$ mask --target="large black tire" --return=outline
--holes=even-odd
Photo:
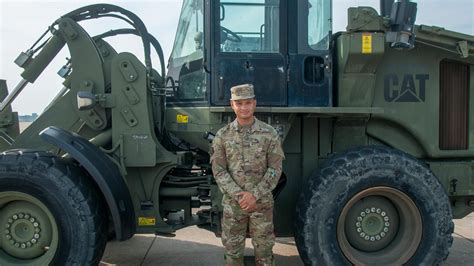
[[[318,170],[314,172],[301,194],[296,209],[295,237],[300,256],[306,265],[402,265],[438,265],[445,259],[452,244],[452,233],[454,228],[450,203],[444,188],[426,165],[410,155],[390,148],[379,146],[370,146],[354,149],[332,157]]]
[[[96,187],[80,167],[47,153],[41,152],[12,151],[0,155],[0,265],[97,265],[100,261],[106,244],[107,220],[107,211],[103,205],[103,201]]]

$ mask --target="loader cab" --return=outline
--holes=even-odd
[[[332,101],[331,84],[332,76],[330,51],[331,31],[331,0],[303,0],[299,1],[279,0],[222,0],[218,1],[184,0],[173,50],[169,60],[166,85],[171,88],[167,101],[169,106],[225,106],[229,104],[230,93],[229,88],[237,84],[250,83],[254,84],[259,106],[330,106]]]

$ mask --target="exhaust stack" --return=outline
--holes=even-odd
[[[395,0],[380,0],[380,15],[383,17],[388,17],[390,16],[394,1]]]

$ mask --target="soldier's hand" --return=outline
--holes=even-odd
[[[239,204],[242,210],[249,212],[255,211],[256,209],[256,199],[254,195],[252,193],[248,192],[240,192],[236,195],[240,197],[239,202]]]

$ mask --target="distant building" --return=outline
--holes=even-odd
[[[31,122],[35,121],[38,116],[38,114],[37,113],[33,113],[30,115],[19,115],[19,122]]]

